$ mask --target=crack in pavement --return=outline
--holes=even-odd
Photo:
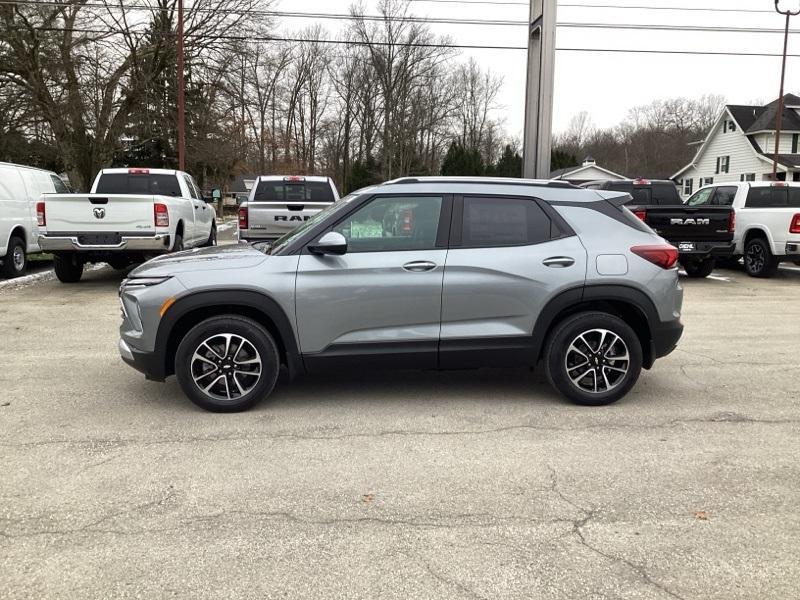
[[[582,529],[597,516],[599,512],[597,508],[588,509],[579,505],[564,495],[559,486],[557,472],[551,465],[546,465],[551,474],[551,487],[554,493],[559,496],[562,500],[582,513],[582,517],[574,520],[572,524],[572,529],[570,533],[575,535],[581,545],[598,555],[603,557],[610,561],[623,564],[635,573],[647,584],[678,600],[686,599],[669,589],[663,584],[653,579],[647,572],[645,567],[628,559],[608,553],[589,543]]]
[[[353,433],[334,435],[309,435],[288,433],[233,435],[195,436],[171,439],[115,438],[67,439],[17,443],[0,442],[0,447],[15,448],[28,448],[55,445],[92,445],[105,444],[112,446],[138,445],[143,446],[173,444],[229,442],[244,441],[275,440],[323,441],[400,436],[417,437],[488,435],[524,430],[575,433],[600,430],[616,431],[621,430],[654,430],[671,428],[684,424],[707,423],[713,424],[736,423],[775,425],[800,424],[800,419],[761,419],[740,414],[738,418],[720,418],[717,414],[706,417],[675,419],[663,423],[649,424],[622,424],[602,423],[581,427],[548,426],[534,425],[512,425],[494,428],[467,430],[434,431],[426,430],[388,430],[375,432]]]

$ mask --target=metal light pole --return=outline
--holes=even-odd
[[[778,102],[778,109],[776,121],[775,146],[773,161],[773,169],[772,180],[777,182],[777,169],[783,110],[784,110],[784,93],[785,75],[788,44],[790,17],[800,15],[800,10],[796,11],[792,11],[788,9],[784,11],[780,10],[780,0],[775,0],[775,10],[780,14],[785,15],[785,31],[782,61],[782,66],[780,84],[780,90]]]
[[[185,105],[184,90],[185,86],[184,75],[184,13],[183,0],[178,0],[177,44],[177,137],[178,169],[184,172],[185,168]]]
[[[531,0],[530,11],[530,25],[528,47],[524,137],[523,146],[523,176],[527,178],[536,178],[547,179],[550,172],[554,77],[556,18],[556,0]]]

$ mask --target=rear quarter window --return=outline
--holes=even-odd
[[[260,181],[255,189],[253,200],[264,202],[334,202],[335,198],[331,185],[327,182],[308,181],[295,183],[276,180],[274,181]]]
[[[180,197],[182,192],[176,175],[160,174],[145,174],[111,173],[109,174],[101,174],[95,193],[104,194],[156,195]]]
[[[756,187],[751,187],[748,192],[745,204],[745,208],[780,208],[789,206],[787,188],[776,188],[769,186],[760,186]]]

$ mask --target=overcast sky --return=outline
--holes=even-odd
[[[566,128],[572,116],[581,111],[589,111],[596,126],[611,126],[622,120],[630,107],[657,99],[678,96],[694,97],[710,93],[723,95],[732,103],[744,103],[777,98],[779,86],[780,57],[762,57],[635,54],[558,51],[556,59],[554,123],[555,132]],[[784,18],[773,12],[774,0],[559,0],[558,23],[591,23],[733,27],[783,29]],[[782,33],[740,33],[599,29],[560,27],[557,33],[557,48],[607,48],[781,53]],[[461,50],[460,60],[470,56],[503,77],[502,113],[509,135],[522,136],[526,54],[523,50]],[[414,16],[462,19],[527,20],[529,10],[524,0],[497,0],[508,4],[471,3],[465,0],[456,3],[413,1]],[[430,24],[432,30],[462,44],[522,46],[527,44],[525,26]],[[280,0],[276,8],[283,11],[347,13],[351,0]],[[719,12],[595,8],[574,5],[599,5],[763,10],[768,12]],[[788,58],[786,91],[800,90],[800,58]],[[307,19],[285,18],[277,22],[281,32],[303,28],[316,23]],[[792,34],[789,41],[789,53],[800,54],[800,34]],[[321,20],[332,36],[342,24],[336,21]],[[782,6],[797,8],[800,0],[782,0]],[[796,17],[793,25],[800,33],[800,17]],[[375,0],[365,0],[369,7],[375,7]]]

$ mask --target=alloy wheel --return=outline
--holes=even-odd
[[[567,350],[565,358],[565,367],[569,378],[575,386],[585,392],[598,394],[609,392],[623,383],[630,367],[630,357],[627,345],[620,336],[607,329],[592,329],[583,332],[573,339]]]
[[[760,244],[755,243],[750,245],[747,250],[746,260],[748,268],[752,272],[758,272],[764,267],[766,259],[764,249]]]
[[[18,272],[22,271],[25,265],[25,255],[24,250],[18,245],[14,247],[13,252],[12,259],[14,268]]]
[[[195,384],[204,394],[216,400],[225,401],[237,400],[245,396],[254,389],[261,379],[262,367],[261,356],[252,342],[239,335],[227,333],[221,333],[208,338],[197,347],[191,358],[191,374]]]

